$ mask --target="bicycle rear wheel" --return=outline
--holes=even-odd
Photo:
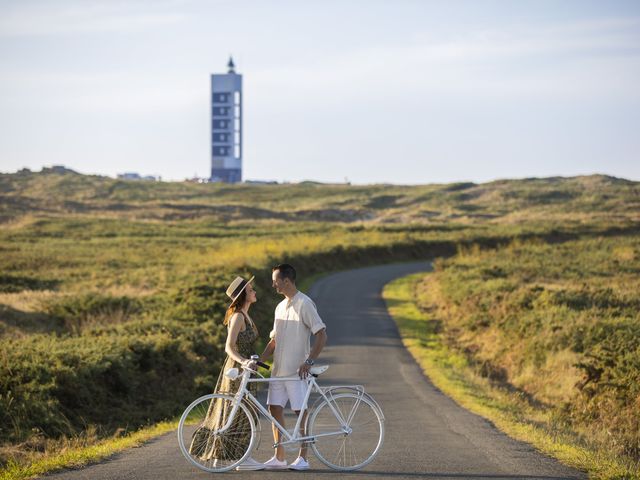
[[[311,446],[318,459],[330,468],[346,471],[359,469],[365,466],[373,460],[381,448],[384,438],[384,421],[381,413],[375,405],[362,394],[350,393],[335,394],[327,400],[323,400],[311,414],[309,421],[307,435],[316,437]],[[336,409],[337,417],[331,407]]]
[[[256,429],[253,417],[246,406],[241,403],[238,407],[228,429],[222,429],[233,409],[234,397],[229,395],[219,394],[209,394],[197,399],[189,405],[182,415],[178,427],[178,440],[181,451],[190,463],[203,470],[210,472],[223,472],[233,469],[248,457],[254,446]]]

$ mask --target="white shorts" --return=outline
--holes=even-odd
[[[298,411],[302,409],[307,387],[307,381],[300,379],[301,380],[278,381],[269,382],[267,402],[268,405],[273,405],[280,406],[284,408],[289,400],[292,411]]]

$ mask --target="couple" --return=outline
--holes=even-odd
[[[302,410],[307,386],[306,381],[310,369],[326,343],[326,327],[318,314],[315,304],[308,296],[296,289],[296,270],[290,264],[280,264],[272,269],[272,283],[277,293],[285,297],[275,309],[273,329],[270,333],[270,340],[260,358],[263,362],[273,356],[272,378],[299,375],[300,381],[269,382],[267,402],[271,415],[284,427],[284,409],[288,401],[297,415]],[[238,276],[231,284],[226,293],[233,300],[226,313],[224,323],[228,328],[225,350],[228,356],[223,366],[215,390],[235,393],[239,387],[239,379],[231,380],[223,374],[230,368],[242,366],[256,369],[255,363],[250,360],[259,333],[249,314],[250,306],[257,301],[256,293],[251,284],[254,277],[247,281]],[[307,460],[307,446],[302,444],[297,460],[288,465],[285,459],[284,446],[278,446],[273,457],[264,464],[250,458],[237,467],[238,470],[282,469],[305,470],[309,468]],[[210,407],[206,420],[222,424],[223,414]],[[274,443],[279,444],[281,433],[273,426]],[[310,334],[315,335],[314,348],[310,349]],[[305,410],[301,428],[304,432],[306,417]],[[257,387],[256,383],[249,387]]]

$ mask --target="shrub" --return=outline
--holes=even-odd
[[[584,239],[558,244],[518,241],[492,252],[473,247],[460,249],[457,256],[438,263],[435,277],[441,296],[444,330],[482,375],[524,391],[540,404],[550,404],[558,421],[589,432],[589,438],[619,453],[640,459],[640,290],[640,243],[637,237],[614,237]],[[579,359],[572,367],[566,360]],[[620,263],[620,258],[624,258],[624,269]]]
[[[120,323],[143,311],[143,301],[125,296],[116,297],[94,293],[89,293],[82,295],[73,295],[61,297],[45,301],[42,305],[43,311],[60,322],[60,324],[70,332],[77,333],[88,326],[103,323]]]

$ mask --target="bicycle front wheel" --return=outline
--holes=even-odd
[[[384,438],[384,421],[381,413],[375,405],[364,396],[354,393],[345,393],[330,396],[328,401],[324,399],[310,415],[307,435],[315,437],[311,447],[318,459],[330,468],[343,471],[356,470],[365,466],[372,461],[381,448]]]
[[[233,413],[235,400],[233,396],[221,394],[209,394],[197,399],[189,405],[182,415],[178,427],[178,440],[181,451],[190,463],[203,470],[210,472],[223,472],[233,469],[248,457],[255,443],[255,423],[253,417],[246,406],[241,402]]]

